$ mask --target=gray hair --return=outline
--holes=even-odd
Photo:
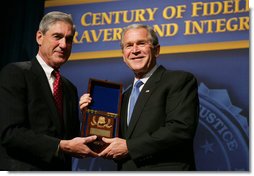
[[[157,46],[159,43],[158,37],[157,36],[155,32],[152,27],[148,26],[150,25],[140,24],[132,24],[124,28],[123,29],[123,30],[121,34],[121,38],[120,45],[123,50],[124,38],[124,36],[127,31],[131,29],[135,29],[142,28],[146,29],[148,31],[148,35],[149,39],[153,46]]]
[[[42,19],[39,25],[39,30],[44,34],[48,31],[50,26],[53,24],[54,24],[59,21],[65,22],[71,25],[73,29],[73,36],[75,32],[75,26],[73,22],[72,16],[69,14],[68,14],[61,12],[57,11],[53,11],[48,13],[42,18]]]

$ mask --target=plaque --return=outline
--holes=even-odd
[[[120,119],[120,113],[122,97],[122,84],[90,78],[88,86],[88,92],[92,98],[92,102],[88,105],[84,111],[83,116],[81,132],[81,136],[86,136],[97,135],[97,139],[94,142],[87,144],[92,150],[98,153],[105,149],[108,145],[102,141],[102,137],[110,138],[117,137],[119,133]]]

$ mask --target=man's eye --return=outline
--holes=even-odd
[[[52,36],[56,39],[61,39],[61,36],[56,35]]]
[[[137,45],[142,47],[146,45],[146,43],[145,42],[144,42],[137,43],[139,44]]]
[[[125,48],[128,49],[132,48],[133,45],[126,45]]]

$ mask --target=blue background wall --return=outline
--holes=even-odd
[[[200,119],[200,123],[195,141],[195,150],[197,166],[198,170],[249,170],[248,133],[248,125],[246,121],[248,121],[249,111],[249,49],[240,49],[237,50],[201,52],[163,55],[159,56],[158,63],[163,65],[169,69],[191,71],[197,78],[200,85],[204,83],[209,90],[221,91],[220,97],[215,97],[215,103],[212,97],[206,96],[207,101],[211,101],[214,106],[221,103],[226,103],[218,98],[227,98],[228,101],[231,101],[231,105],[241,109],[236,113],[231,111],[235,108],[229,109],[221,107],[218,108],[220,113],[217,118],[223,121],[223,125],[219,126],[215,129],[212,127],[217,124],[206,123],[203,116]],[[133,75],[122,60],[122,58],[108,58],[108,59],[69,61],[62,69],[63,74],[73,82],[78,88],[80,96],[87,91],[89,78],[94,78],[122,83],[125,88],[133,81]],[[114,162],[101,159],[91,159],[79,160],[75,159],[73,169],[76,170],[115,170],[115,166]],[[227,143],[218,131],[223,128],[228,128],[233,137],[236,141],[237,145],[237,149],[232,151],[227,147]],[[201,102],[205,104],[203,92],[201,92]],[[210,111],[215,111],[215,108],[210,106]],[[206,146],[208,141],[211,146]]]
[[[201,108],[199,124],[194,146],[196,159],[197,169],[201,171],[249,171],[249,62],[249,47],[241,48],[219,50],[214,50],[189,52],[183,52],[175,54],[161,54],[158,59],[158,63],[172,70],[183,70],[191,72],[198,78],[199,85],[200,108]],[[67,64],[62,67],[62,73],[76,85],[80,96],[87,91],[89,78],[93,78],[115,82],[122,83],[125,89],[133,80],[133,74],[127,67],[122,60],[121,56],[117,57],[106,57],[103,58],[93,59],[70,60]],[[217,41],[226,41],[230,40],[235,41],[249,39],[249,31],[242,31],[238,32],[231,32],[221,33],[215,36],[211,35],[204,35],[187,37],[181,36],[177,36],[166,42],[163,38],[161,39],[163,46],[175,44],[174,42],[181,44],[191,42],[194,44],[199,43],[207,43]],[[59,10],[69,12],[73,14],[78,23],[80,12],[75,15],[77,6],[85,12],[86,8],[90,11],[106,11],[112,8],[122,9],[127,4],[133,7],[133,3],[127,3],[125,0],[120,2],[88,4],[90,5],[62,6],[48,7],[45,11]],[[116,170],[116,164],[112,161],[106,160],[99,158],[89,159],[74,159],[73,170]],[[91,48],[96,49],[96,45],[98,44],[98,50],[108,49],[107,47],[115,49],[119,47],[118,42],[113,42],[113,45],[107,43],[97,43]],[[139,2],[137,7],[160,6],[159,1],[149,1],[151,4]],[[177,4],[183,4],[187,1],[160,1],[164,3],[168,2]],[[74,45],[74,52],[80,52],[80,46],[76,49]],[[233,17],[238,17],[243,14],[234,14]],[[83,50],[89,45],[84,43]],[[222,46],[229,49],[232,46]],[[196,1],[188,1],[189,3]],[[83,119],[80,113],[81,120]]]

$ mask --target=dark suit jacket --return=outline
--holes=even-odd
[[[71,157],[60,152],[56,153],[60,139],[70,139],[79,135],[78,99],[76,87],[73,84],[63,77],[61,77],[63,81],[64,117],[64,129],[61,125],[59,118],[47,78],[42,68],[36,59],[32,61],[10,64],[2,69],[0,76],[0,170],[5,170],[9,171],[14,170],[71,170]]]
[[[126,139],[129,152],[129,156],[119,161],[118,162],[120,170],[164,170],[168,171],[187,170],[194,170],[195,166],[193,150],[193,140],[198,122],[199,112],[199,104],[197,87],[197,82],[193,75],[189,73],[180,71],[167,71],[164,67],[160,66],[159,67],[148,80],[144,86],[137,100],[129,126],[126,125],[128,102],[131,91],[131,88],[124,93],[122,106],[121,117],[122,121],[121,128],[122,137]]]

